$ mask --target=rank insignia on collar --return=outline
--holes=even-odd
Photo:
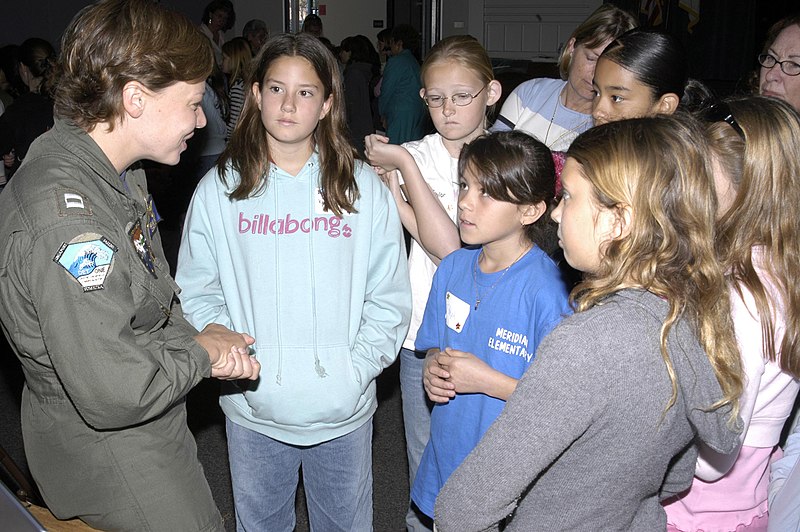
[[[67,188],[55,188],[55,196],[58,215],[62,217],[79,215],[82,216],[93,216],[92,206],[89,199],[83,194],[76,190]]]
[[[104,289],[104,282],[110,272],[114,255],[118,248],[103,236],[91,233],[85,233],[77,237],[69,243],[63,243],[52,260],[62,266],[67,273],[80,284],[84,292],[96,291]]]

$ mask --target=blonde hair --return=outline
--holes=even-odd
[[[237,37],[225,42],[222,46],[222,50],[223,54],[229,57],[231,68],[228,83],[230,87],[237,81],[247,79],[248,71],[253,55],[248,42],[244,37]]]
[[[800,223],[796,211],[800,203],[800,118],[791,106],[778,99],[752,96],[726,101],[731,113],[743,132],[744,140],[725,122],[710,123],[707,129],[712,148],[719,158],[736,189],[736,196],[730,208],[719,220],[717,246],[720,258],[739,294],[744,286],[752,295],[761,320],[763,354],[771,361],[778,362],[782,370],[796,378],[800,377],[800,287],[797,283],[800,266]],[[764,260],[758,262],[780,294],[780,301],[772,300],[754,266],[753,246],[762,247]],[[785,329],[780,346],[775,345],[774,314],[783,314]]]
[[[427,55],[420,69],[420,75],[424,89],[426,83],[425,78],[429,69],[436,64],[449,63],[454,63],[472,72],[480,79],[484,86],[488,85],[494,78],[494,74],[491,61],[486,50],[477,39],[468,35],[455,35],[443,39],[433,46]],[[495,104],[487,107],[487,114],[493,110]]]
[[[626,234],[605,244],[599,269],[575,288],[572,296],[578,310],[582,311],[600,303],[603,299],[624,288],[641,288],[663,298],[669,305],[669,311],[660,331],[661,352],[672,383],[672,394],[665,411],[677,400],[677,380],[667,349],[668,334],[677,320],[683,318],[690,324],[713,367],[724,397],[710,408],[731,405],[730,423],[735,423],[743,382],[741,361],[733,330],[727,284],[714,248],[716,200],[703,132],[697,123],[687,117],[668,116],[619,121],[595,127],[580,135],[571,145],[567,154],[582,166],[583,175],[592,185],[597,206],[619,213],[630,208]]]
[[[578,46],[583,46],[590,49],[596,48],[607,41],[611,41],[637,26],[637,20],[629,13],[611,4],[604,4],[599,7],[576,28],[567,40],[575,39],[573,49]],[[558,61],[559,72],[562,80],[567,80],[569,67],[573,55],[565,44],[561,51]]]

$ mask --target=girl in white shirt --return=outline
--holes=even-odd
[[[401,351],[401,387],[411,486],[430,432],[430,404],[421,385],[425,353],[414,352],[414,344],[437,265],[446,255],[460,248],[461,244],[456,224],[458,189],[457,163],[462,146],[485,133],[487,113],[500,98],[502,86],[493,77],[491,62],[483,46],[472,37],[462,35],[445,38],[432,48],[421,68],[422,87],[420,94],[428,107],[436,132],[420,140],[406,143],[401,146],[389,144],[386,137],[372,134],[366,138],[366,154],[372,164],[378,167],[397,204],[403,225],[412,237],[409,264],[413,302],[411,326]],[[408,530],[429,530],[429,524],[422,524],[413,507],[407,514]]]

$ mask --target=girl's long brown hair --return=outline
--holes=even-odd
[[[726,122],[717,122],[707,125],[707,131],[711,146],[737,191],[730,209],[720,217],[717,243],[718,253],[741,297],[744,286],[752,295],[761,321],[763,352],[770,361],[777,361],[781,369],[796,378],[800,378],[800,285],[797,281],[800,271],[800,219],[798,213],[800,198],[800,118],[788,104],[776,99],[755,96],[730,100],[726,103],[744,135],[744,139]],[[771,298],[754,266],[753,247],[759,247],[764,251],[759,264],[780,295],[779,302]],[[776,329],[775,314],[781,314],[786,325],[780,345],[775,345]]]
[[[583,173],[593,186],[595,199],[600,208],[618,211],[629,209],[631,214],[626,234],[604,245],[600,268],[575,288],[572,295],[579,311],[601,303],[605,298],[624,288],[641,288],[661,297],[669,304],[668,315],[661,328],[661,352],[672,383],[673,393],[667,405],[668,410],[677,400],[677,380],[667,349],[668,333],[679,318],[684,318],[691,325],[710,361],[723,392],[723,398],[711,408],[731,404],[731,423],[735,423],[743,382],[741,363],[732,323],[728,289],[723,270],[715,253],[715,217],[717,201],[713,186],[707,147],[701,127],[688,117],[663,116],[610,123],[590,129],[574,141],[567,154],[582,166]]]
[[[255,59],[246,83],[248,89],[254,85],[263,83],[271,64],[277,59],[283,57],[302,57],[310,63],[323,85],[324,98],[332,97],[332,104],[329,112],[319,123],[314,133],[313,138],[321,162],[321,192],[326,209],[340,217],[344,212],[355,213],[354,203],[360,197],[354,175],[356,152],[350,143],[346,125],[342,83],[337,63],[332,54],[319,39],[309,34],[295,34],[279,34],[269,39]],[[259,193],[268,186],[268,170],[271,159],[267,135],[256,100],[251,90],[247,90],[246,98],[242,113],[226,148],[220,157],[217,168],[222,181],[226,184],[231,168],[240,175],[240,180],[230,195],[230,199],[241,200]]]

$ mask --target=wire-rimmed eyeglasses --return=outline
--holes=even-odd
[[[487,87],[485,86],[475,94],[465,93],[458,93],[448,97],[437,95],[427,95],[422,98],[427,106],[430,108],[437,108],[442,107],[447,99],[450,99],[456,106],[467,106]]]
[[[776,65],[780,65],[780,69],[787,75],[792,76],[800,75],[800,66],[797,62],[786,60],[782,61],[778,61],[775,57],[770,54],[760,54],[757,58],[760,65],[766,68],[770,69]]]

